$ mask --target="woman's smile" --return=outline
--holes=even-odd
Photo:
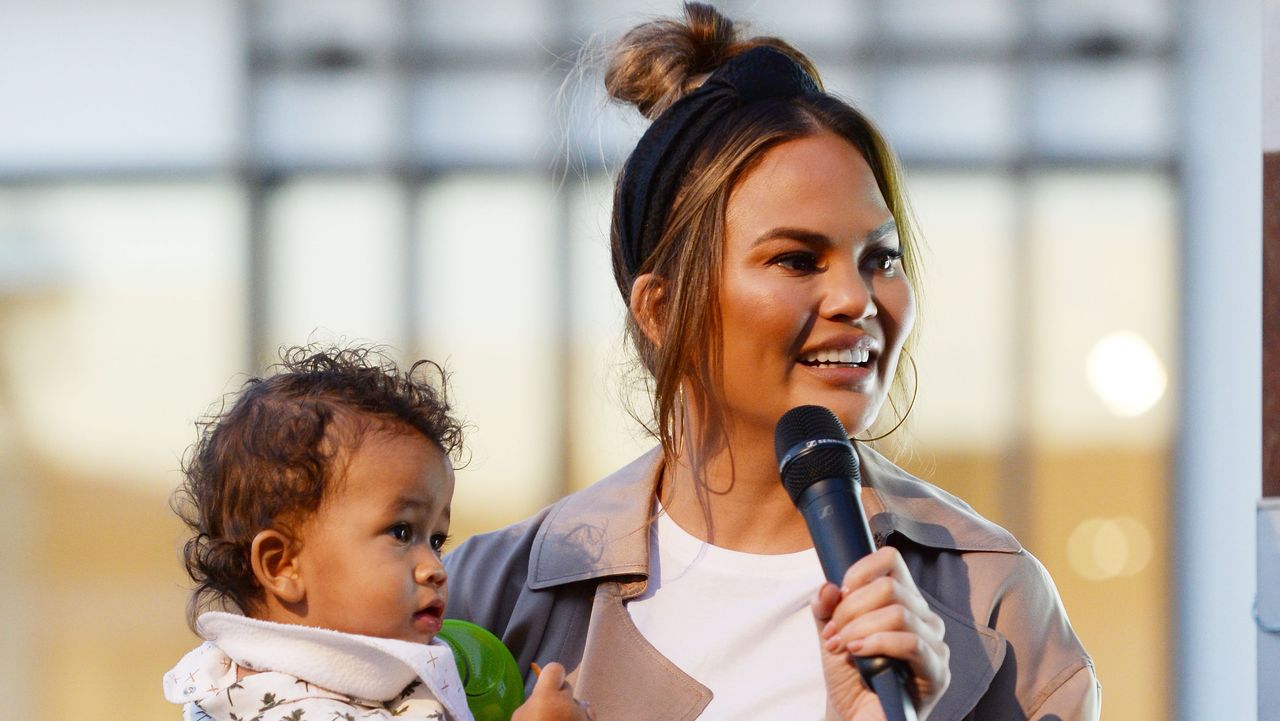
[[[797,363],[823,382],[838,386],[843,386],[851,390],[875,378],[875,363],[879,356],[878,342],[867,334],[842,336],[829,339],[813,345],[798,356]]]

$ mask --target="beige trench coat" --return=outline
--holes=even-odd
[[[695,719],[710,700],[711,692],[658,653],[635,628],[624,604],[645,589],[648,569],[648,525],[663,458],[656,448],[593,486],[567,497],[518,524],[469,539],[445,558],[450,588],[449,616],[473,621],[499,634],[525,671],[531,662],[563,662],[578,696],[591,702],[600,721],[678,721]],[[862,500],[876,543],[898,547],[925,599],[944,621],[953,680],[928,721],[1075,721],[1099,718],[1100,692],[1091,661],[1070,626],[1056,589],[1046,571],[1008,532],[978,515],[966,503],[905,472],[874,451],[859,445],[863,479]]]

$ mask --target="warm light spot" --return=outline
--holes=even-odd
[[[1140,336],[1131,332],[1115,332],[1101,338],[1090,351],[1086,363],[1086,374],[1090,385],[1111,412],[1122,417],[1136,417],[1151,409],[1162,398],[1167,386],[1167,374],[1163,364],[1149,344]]]
[[[1075,528],[1068,540],[1068,560],[1073,570],[1087,580],[1103,580],[1119,577],[1131,576],[1143,570],[1149,563],[1152,553],[1151,536],[1144,524],[1130,517],[1123,516],[1112,518],[1092,518],[1084,521]]]

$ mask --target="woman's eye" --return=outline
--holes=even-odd
[[[894,270],[895,264],[904,256],[901,250],[885,248],[874,252],[868,257],[868,262],[873,270],[884,272],[888,272]]]
[[[777,265],[794,272],[813,272],[819,269],[819,262],[818,258],[815,254],[807,252],[792,252],[777,257],[772,262]]]
[[[438,552],[448,543],[449,539],[448,534],[434,534],[431,538],[431,545],[434,550]]]
[[[388,529],[388,533],[398,542],[407,544],[412,542],[414,537],[413,529],[411,525],[407,523],[397,523]]]

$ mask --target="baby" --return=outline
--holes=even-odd
[[[248,381],[230,409],[203,423],[173,506],[194,534],[184,547],[185,566],[196,585],[188,606],[188,621],[204,641],[163,678],[166,699],[184,706],[184,719],[324,721],[379,718],[472,720],[450,648],[438,639],[448,595],[440,552],[448,537],[454,471],[450,458],[461,450],[462,426],[450,415],[441,368],[423,360],[404,372],[369,348],[285,350],[275,375]],[[574,700],[560,664],[548,664],[515,720],[587,719],[590,714]]]

